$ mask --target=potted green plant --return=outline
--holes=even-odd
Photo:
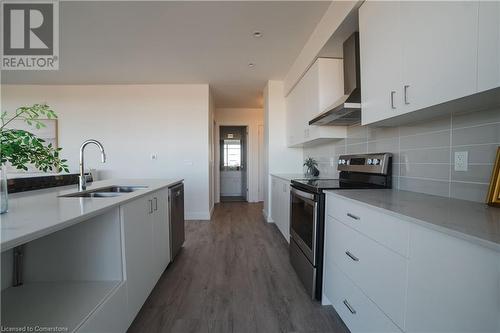
[[[304,163],[305,171],[305,176],[308,177],[316,177],[319,175],[319,171],[317,168],[318,163],[317,162],[314,158],[310,157],[306,158]]]
[[[2,111],[0,118],[1,122],[0,133],[0,161],[1,165],[0,186],[0,213],[5,213],[8,208],[6,165],[7,163],[18,169],[28,171],[28,165],[32,165],[39,170],[46,172],[48,171],[69,172],[66,160],[60,158],[60,154],[61,148],[54,147],[52,144],[46,144],[44,140],[38,137],[29,131],[12,128],[9,125],[13,120],[18,119],[22,120],[31,127],[38,129],[46,126],[40,119],[56,119],[57,115],[47,104],[35,104],[31,106],[25,106],[17,108],[14,114],[10,116],[7,111]]]

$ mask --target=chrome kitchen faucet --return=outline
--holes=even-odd
[[[86,180],[85,176],[84,159],[84,150],[86,146],[90,144],[94,144],[98,146],[101,152],[101,157],[102,163],[105,163],[106,159],[106,157],[103,145],[98,141],[93,139],[90,139],[83,142],[80,148],[80,157],[79,166],[80,170],[79,181],[79,191],[83,191],[86,190]]]

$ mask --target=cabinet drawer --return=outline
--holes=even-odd
[[[346,224],[367,236],[395,251],[408,258],[409,236],[409,223],[407,222],[385,214],[360,204],[347,200],[335,195],[329,194],[327,197],[327,214],[332,217]]]
[[[328,216],[328,230],[333,230],[326,241],[333,243],[328,248],[332,253],[328,255],[339,268],[386,314],[400,327],[404,327],[405,305],[406,301],[407,263],[406,259],[342,223]]]
[[[332,280],[332,284],[325,284],[325,294],[332,303],[337,312],[352,333],[363,332],[363,333],[374,332],[386,332],[384,333],[394,332],[401,333],[397,326],[392,323],[390,319],[383,314],[372,301],[361,292],[337,266],[333,264],[328,266],[325,272],[328,279]]]

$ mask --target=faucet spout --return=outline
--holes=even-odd
[[[106,156],[103,145],[98,141],[93,139],[89,139],[89,140],[84,141],[80,147],[80,152],[79,157],[80,155],[79,168],[80,173],[79,176],[79,191],[87,190],[86,189],[86,180],[85,176],[84,157],[84,151],[86,146],[90,144],[92,144],[96,145],[100,149],[101,155],[101,160],[104,164],[106,160]]]

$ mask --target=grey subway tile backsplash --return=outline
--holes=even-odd
[[[393,152],[393,188],[467,200],[483,202],[485,199],[497,148],[500,144],[500,108],[452,115],[431,120],[398,127],[386,127],[352,126],[348,128],[347,138],[315,147],[304,148],[304,157],[311,156],[321,161],[321,175],[329,177],[337,177],[338,173],[336,164],[332,167],[329,162],[332,156],[336,162],[339,155],[372,152]],[[468,171],[454,171],[454,152],[468,151]]]
[[[468,151],[468,163],[486,163],[493,164],[495,161],[498,144],[485,144],[483,145],[461,146],[456,146],[452,147],[452,156],[454,156],[455,152],[459,152]]]
[[[444,147],[450,145],[450,130],[438,132],[420,134],[400,137],[400,150],[417,149],[427,148]]]
[[[496,143],[500,142],[500,123],[495,123],[493,124],[489,124],[470,127],[464,127],[457,129],[453,129],[452,136],[452,146],[460,145],[481,144],[485,144]]]
[[[400,163],[450,163],[450,147],[443,147],[439,148],[432,148],[416,149],[404,151],[400,151]]]
[[[439,181],[427,179],[409,178],[403,177],[399,177],[399,189],[404,190],[417,192],[447,197],[449,194],[449,181]]]
[[[449,164],[400,164],[400,176],[404,177],[423,178],[448,181],[450,176],[450,169]]]
[[[464,182],[451,182],[450,192],[450,196],[454,198],[472,201],[485,202],[489,185],[487,184],[470,183]]]
[[[482,124],[496,123],[500,123],[500,108],[495,108],[497,109],[473,112],[462,114],[453,115],[452,120],[452,124],[453,128],[469,127]]]

